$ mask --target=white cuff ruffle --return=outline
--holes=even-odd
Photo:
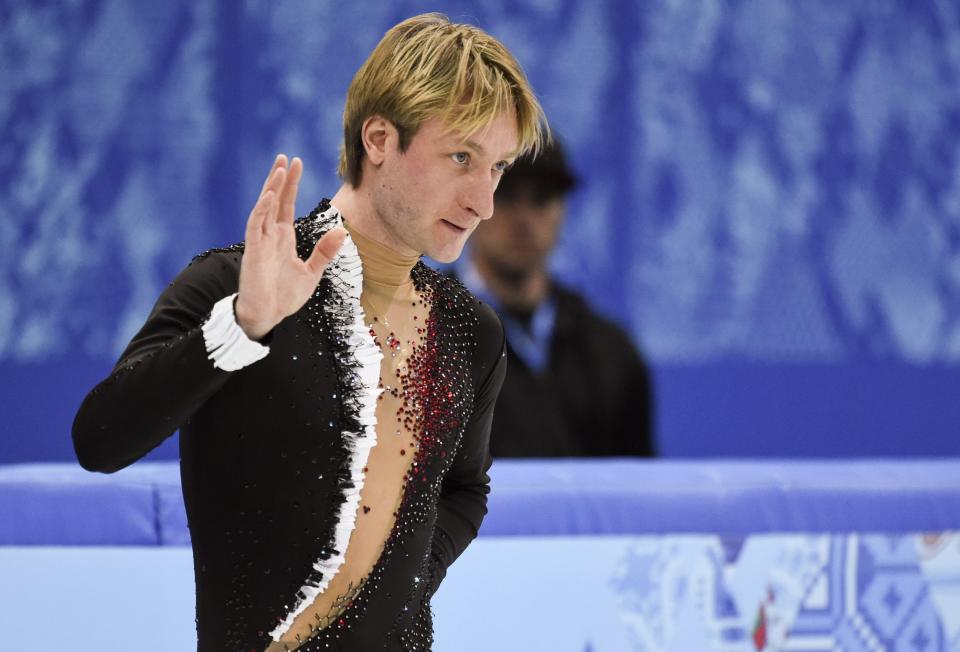
[[[227,371],[237,371],[265,357],[270,351],[269,347],[248,338],[237,322],[234,311],[234,299],[238,293],[234,293],[218,301],[214,306],[208,319],[203,323],[202,328],[206,349],[215,367]]]

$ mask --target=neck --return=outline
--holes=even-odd
[[[378,212],[368,193],[348,183],[344,183],[331,200],[331,204],[336,207],[352,227],[368,238],[394,251],[401,256],[419,256],[421,252],[414,251],[400,241],[396,234],[392,233]]]
[[[345,193],[342,187],[331,201],[331,205],[342,215],[344,225],[357,247],[363,267],[363,279],[365,288],[370,283],[388,288],[396,288],[411,281],[410,272],[419,260],[419,254],[400,251],[389,245],[389,241],[376,227],[378,220],[370,218],[369,213],[364,211],[362,203],[355,201],[363,198],[361,193]]]
[[[550,288],[550,276],[546,268],[540,267],[523,270],[509,270],[490,263],[488,260],[472,255],[472,260],[488,289],[497,300],[504,308],[525,311],[534,309],[546,299]]]

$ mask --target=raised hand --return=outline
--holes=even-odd
[[[302,173],[302,161],[296,157],[287,166],[287,157],[281,153],[277,158],[262,188],[261,193],[247,221],[244,253],[241,263],[238,294],[235,307],[237,322],[249,338],[259,340],[284,318],[298,311],[313,293],[326,267],[342,245],[346,231],[341,227],[335,227],[318,240],[309,258],[305,262],[297,256],[294,223],[295,198]]]

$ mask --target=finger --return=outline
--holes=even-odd
[[[258,200],[257,205],[264,201],[268,192],[273,194],[273,199],[269,205],[269,209],[265,215],[264,220],[261,226],[263,233],[267,233],[276,221],[277,211],[279,199],[279,195],[282,188],[286,174],[286,169],[282,167],[278,167],[271,176],[268,182],[265,193]]]
[[[248,244],[258,242],[265,231],[265,226],[275,209],[276,205],[276,194],[272,189],[268,189],[255,206],[248,219],[245,238]]]
[[[279,196],[284,184],[287,173],[287,168],[281,166],[276,168],[266,182],[264,189],[264,194],[267,190],[271,190]]]
[[[341,247],[346,237],[346,231],[341,225],[333,228],[318,240],[310,256],[306,262],[306,265],[317,278],[321,276],[325,268],[337,253]]]
[[[284,186],[280,194],[280,204],[278,220],[282,222],[293,223],[295,214],[295,202],[303,168],[302,161],[299,157],[295,157],[292,161],[288,169]]]
[[[267,189],[270,181],[277,169],[282,167],[287,168],[287,158],[283,153],[277,155],[268,175],[267,176],[262,186],[260,195],[262,196]]]

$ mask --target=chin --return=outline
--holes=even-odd
[[[444,246],[434,251],[425,252],[429,257],[437,262],[447,264],[455,262],[459,258],[462,253],[465,243],[461,242],[460,243]]]

